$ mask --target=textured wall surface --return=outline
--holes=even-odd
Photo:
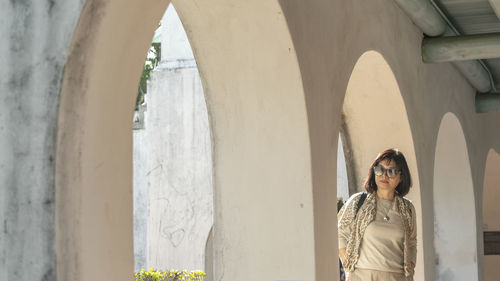
[[[134,117],[133,146],[133,175],[134,224],[134,268],[136,272],[142,269],[147,269],[147,234],[148,204],[147,157],[147,153],[148,151],[144,117],[145,115],[146,105],[141,105],[136,113]]]
[[[145,268],[204,270],[206,241],[213,222],[213,199],[211,146],[208,114],[203,90],[191,47],[176,11],[171,4],[164,14],[159,32],[162,43],[162,60],[148,84],[145,107],[143,129],[134,130],[134,231],[135,269]],[[141,113],[136,111],[136,116],[140,119]]]
[[[147,124],[148,170],[147,177],[149,193],[148,238],[148,266],[163,269],[204,269],[205,259],[205,246],[213,220],[212,169],[210,135],[205,101],[197,68],[171,70],[162,68],[154,73],[147,96]]]
[[[1,0],[0,5],[0,99],[0,225],[0,280],[55,280],[56,268],[54,226],[54,167],[57,111],[61,81],[68,47],[83,4],[84,0],[18,1]]]
[[[179,0],[176,4],[196,55],[207,97],[214,143],[215,220],[214,235],[214,274],[218,280],[246,280],[256,271],[273,280],[335,280],[338,275],[336,246],[335,197],[337,141],[343,102],[350,76],[358,58],[369,49],[379,52],[390,66],[397,80],[409,122],[420,183],[423,248],[425,280],[435,280],[434,223],[433,193],[435,152],[440,120],[448,111],[455,114],[462,128],[469,160],[476,211],[476,242],[480,254],[482,219],[477,209],[481,204],[486,155],[491,148],[500,151],[500,112],[476,114],[474,110],[474,91],[450,64],[423,65],[420,52],[422,33],[391,0],[330,0],[236,1],[232,0],[202,1]],[[83,1],[2,1],[0,12],[0,143],[1,229],[0,280],[54,280],[56,268],[60,280],[127,280],[132,270],[132,143],[131,122],[137,85],[147,48],[168,1],[88,0],[76,29]],[[56,219],[59,231],[54,237],[54,158],[56,162],[56,198]],[[57,110],[59,104],[57,158],[54,153]],[[478,255],[478,280],[482,280],[483,257]],[[57,265],[55,269],[54,240],[58,246]],[[64,64],[70,39],[72,48]],[[59,83],[64,68],[62,88]]]

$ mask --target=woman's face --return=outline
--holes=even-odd
[[[375,175],[375,181],[378,189],[390,191],[394,191],[398,185],[401,181],[401,174],[398,167],[397,166],[393,160],[391,160],[387,159],[380,162],[379,162],[378,166],[382,167],[384,171],[384,173],[383,174],[379,176]],[[388,176],[389,171],[385,171],[388,169],[395,169],[398,171],[395,176],[391,177]]]

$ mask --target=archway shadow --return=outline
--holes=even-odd
[[[477,247],[476,216],[473,184],[468,153],[465,139],[462,128],[456,116],[450,112],[443,116],[438,134],[436,146],[434,169],[434,181],[433,188],[435,222],[434,235],[434,243],[436,254],[436,280],[478,280]]]

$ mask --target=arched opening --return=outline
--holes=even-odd
[[[207,101],[212,137],[214,169],[214,275],[216,280],[241,280],[255,275],[255,270],[270,280],[314,280],[315,268],[311,167],[308,124],[301,76],[292,42],[282,10],[278,2],[242,2],[235,5],[231,0],[222,0],[217,4],[195,1],[179,1],[174,3],[191,43],[198,64]],[[136,90],[145,54],[157,24],[170,1],[128,2],[109,0],[103,6],[87,1],[73,39],[65,69],[59,110],[58,139],[56,164],[57,276],[64,280],[90,280],[98,275],[101,279],[127,280],[133,270],[132,201],[132,120]]]
[[[352,72],[347,88],[343,106],[341,130],[345,151],[349,182],[349,190],[351,194],[356,192],[363,191],[362,184],[368,172],[368,168],[379,152],[392,147],[397,148],[404,153],[409,166],[413,182],[413,187],[407,196],[414,204],[417,214],[417,230],[418,234],[417,264],[415,275],[415,280],[424,280],[423,252],[422,247],[422,223],[419,178],[412,135],[404,102],[402,98],[396,78],[387,62],[381,54],[375,51],[366,51],[358,60]]]
[[[211,258],[212,254],[205,252],[206,244],[213,221],[212,159],[208,115],[203,89],[193,53],[184,29],[173,5],[171,3],[166,11],[156,32],[152,45],[157,46],[158,52],[149,52],[149,60],[145,66],[146,72],[155,66],[151,73],[146,90],[139,88],[137,109],[135,115],[144,118],[136,118],[140,122],[134,122],[134,256],[135,271],[152,268],[159,270],[201,270],[207,272],[205,257]],[[158,65],[149,63],[152,56],[159,60]],[[211,276],[207,276],[206,281],[213,280]]]
[[[490,148],[486,161],[486,165],[483,188],[483,210],[484,252],[484,275],[485,281],[496,281],[500,275],[500,252],[498,252],[498,247],[494,247],[495,244],[490,244],[490,241],[494,241],[497,240],[500,234],[500,222],[499,218],[500,210],[500,188],[500,154]]]
[[[465,138],[460,123],[454,114],[448,112],[442,119],[437,139],[434,168],[434,190],[433,188],[435,221],[434,236],[434,243],[436,254],[436,274],[437,280],[478,280],[477,249],[476,216],[473,185],[469,158]]]

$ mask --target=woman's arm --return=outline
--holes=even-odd
[[[409,264],[411,269],[413,274],[416,263],[417,255],[417,230],[416,213],[415,209],[413,205],[414,204],[410,204],[411,216],[413,228],[412,231],[409,236],[408,247],[409,253]]]

